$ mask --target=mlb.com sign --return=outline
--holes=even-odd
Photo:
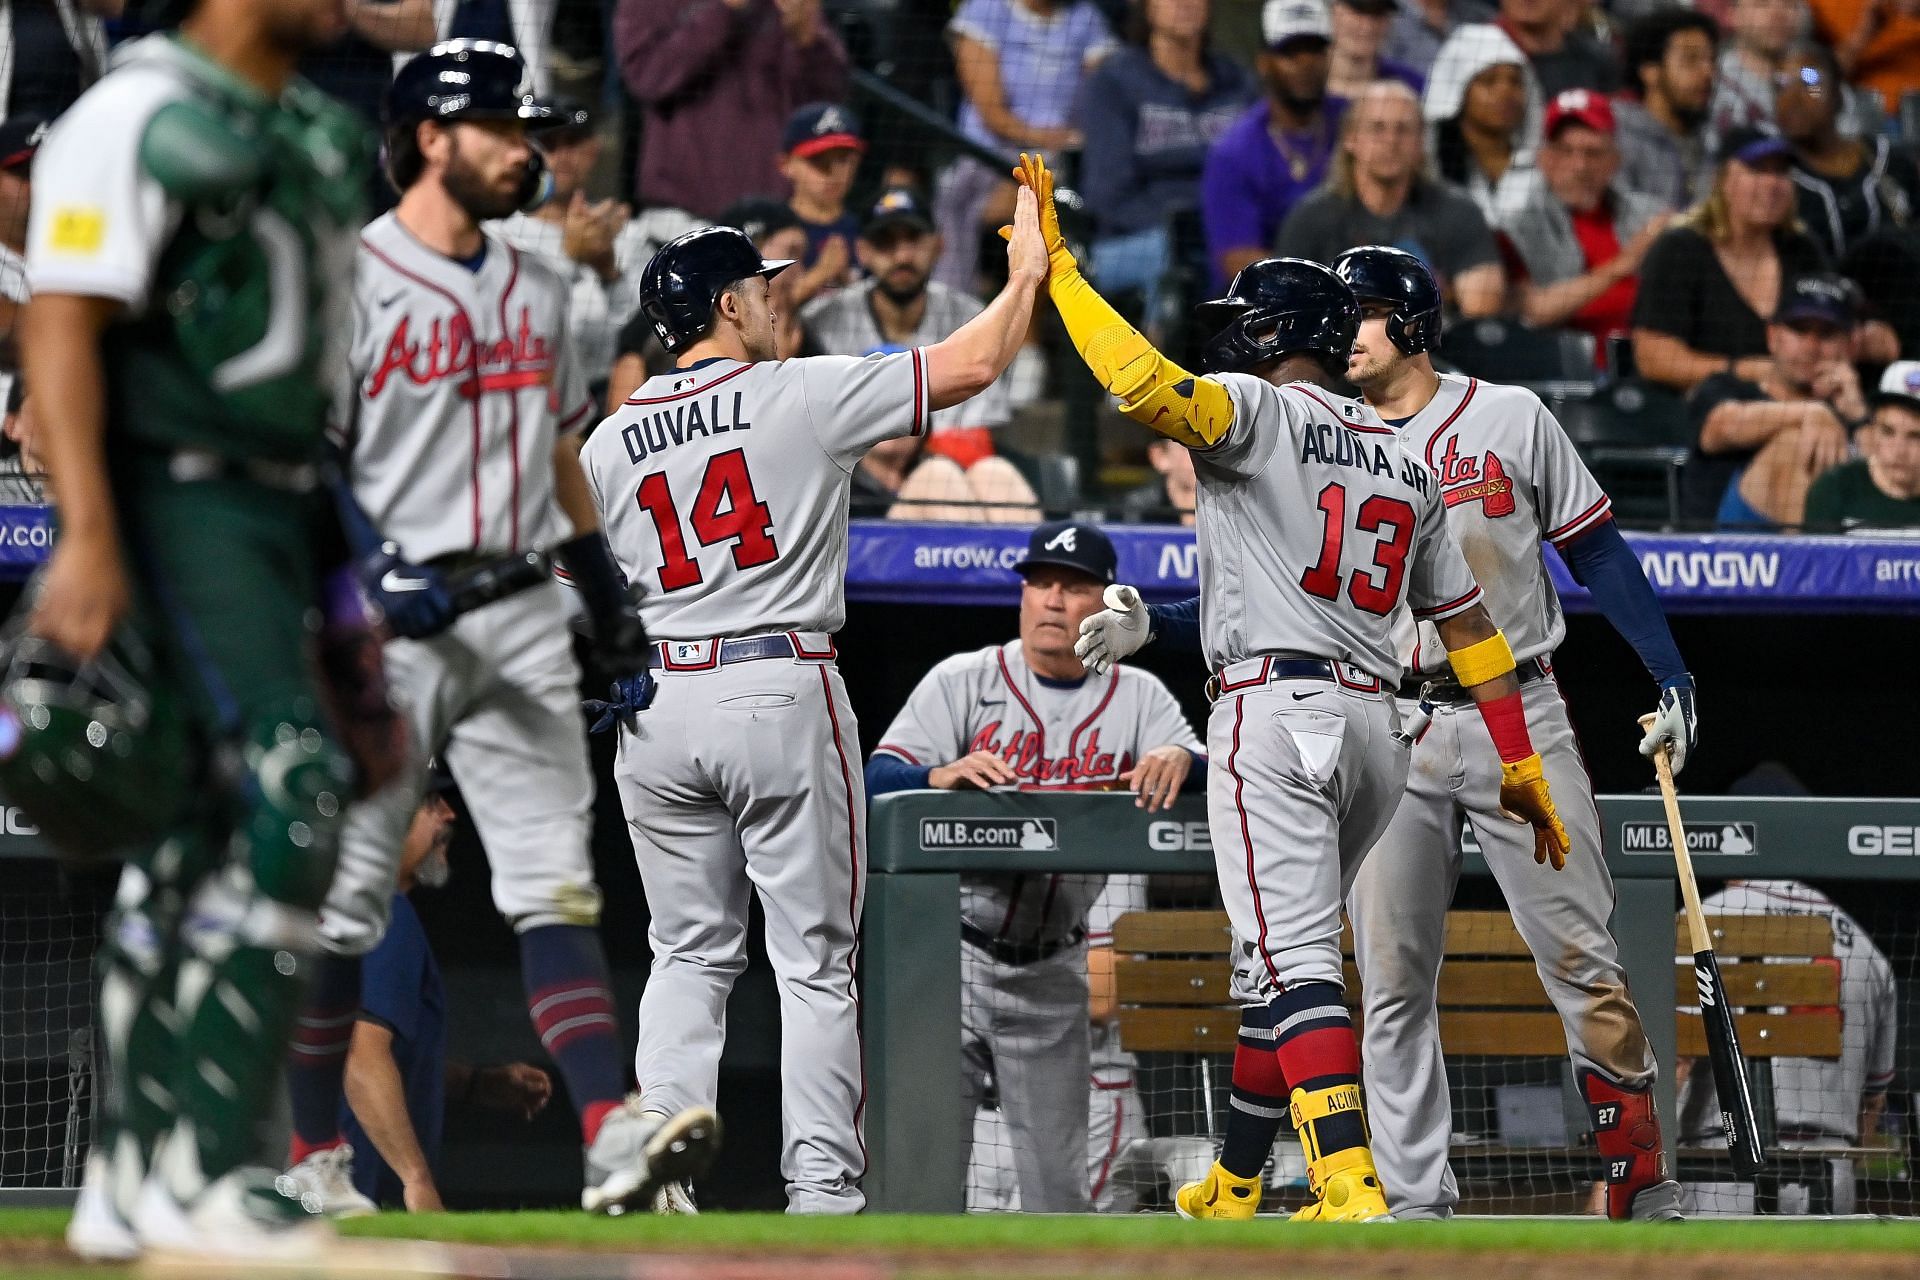
[[[1747,856],[1755,854],[1757,845],[1757,825],[1751,822],[1709,823],[1684,823],[1685,838],[1690,855]],[[1622,851],[1627,854],[1671,854],[1673,846],[1668,826],[1665,822],[1627,822],[1622,824]]]

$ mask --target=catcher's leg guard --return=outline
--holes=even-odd
[[[1296,1088],[1291,1097],[1292,1118],[1308,1159],[1309,1184],[1317,1201],[1293,1216],[1299,1221],[1362,1221],[1388,1218],[1389,1211],[1367,1142],[1364,1115],[1357,1081],[1319,1089]]]
[[[1679,1187],[1672,1179],[1650,1087],[1633,1089],[1585,1068],[1579,1073],[1582,1092],[1587,1102],[1596,1143],[1604,1162],[1607,1191],[1607,1216],[1613,1221],[1638,1217],[1679,1218]]]
[[[258,719],[243,749],[246,771],[236,784],[228,864],[199,887],[190,908],[176,1002],[190,1020],[183,1033],[173,1089],[181,1120],[161,1159],[170,1191],[183,1202],[259,1154],[259,1127],[279,1079],[297,1007],[318,940],[317,913],[332,875],[340,815],[352,783],[351,763],[319,724],[311,699],[300,699]]]

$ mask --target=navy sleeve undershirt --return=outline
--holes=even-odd
[[[1693,684],[1654,592],[1639,563],[1613,520],[1607,519],[1559,549],[1573,578],[1589,591],[1597,608],[1634,650],[1661,688]]]

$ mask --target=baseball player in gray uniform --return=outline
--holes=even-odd
[[[1343,254],[1334,267],[1352,287],[1365,313],[1346,371],[1437,480],[1447,518],[1518,658],[1525,718],[1576,848],[1593,852],[1552,876],[1527,864],[1533,848],[1503,815],[1502,765],[1493,743],[1464,712],[1469,701],[1433,625],[1408,618],[1397,630],[1403,663],[1400,710],[1415,739],[1406,794],[1351,887],[1348,905],[1363,984],[1366,1078],[1380,1172],[1396,1218],[1449,1217],[1459,1194],[1447,1161],[1451,1115],[1434,992],[1444,945],[1445,913],[1459,875],[1461,814],[1470,820],[1563,1019],[1608,1175],[1611,1216],[1678,1217],[1680,1193],[1668,1173],[1650,1092],[1654,1063],[1608,929],[1613,897],[1588,777],[1549,663],[1565,625],[1539,547],[1552,540],[1662,685],[1660,707],[1642,752],[1669,744],[1678,769],[1693,741],[1692,684],[1639,565],[1612,524],[1609,503],[1550,414],[1529,391],[1434,374],[1426,351],[1438,340],[1440,294],[1425,266],[1404,251],[1370,246]],[[1142,605],[1128,587],[1117,609],[1089,620],[1086,646],[1124,654],[1155,629],[1178,635],[1185,613]]]
[[[1575,846],[1587,852],[1557,875],[1541,875],[1529,862],[1526,844],[1500,816],[1498,763],[1477,723],[1463,716],[1465,699],[1430,626],[1421,625],[1403,650],[1402,714],[1432,719],[1414,748],[1407,794],[1354,885],[1348,904],[1364,991],[1364,1044],[1368,1095],[1377,1123],[1376,1151],[1397,1217],[1450,1216],[1459,1194],[1446,1158],[1452,1122],[1435,996],[1448,905],[1457,882],[1462,814],[1470,822],[1562,1022],[1608,1178],[1609,1217],[1679,1217],[1680,1189],[1670,1176],[1650,1090],[1656,1067],[1608,924],[1615,901],[1588,774],[1550,662],[1566,628],[1541,547],[1552,542],[1622,636],[1632,644],[1658,685],[1659,706],[1641,751],[1670,745],[1674,770],[1683,767],[1696,735],[1692,682],[1643,571],[1612,521],[1609,502],[1554,419],[1532,392],[1434,372],[1428,352],[1439,339],[1440,292],[1423,263],[1400,249],[1369,247],[1347,251],[1333,265],[1359,297],[1365,317],[1346,373],[1437,478],[1447,519],[1519,661],[1527,723]]]
[[[749,894],[758,893],[782,1003],[783,1171],[790,1212],[853,1213],[864,1207],[863,1078],[854,962],[865,879],[865,806],[856,723],[835,663],[834,633],[843,625],[850,471],[874,443],[927,430],[930,414],[987,388],[1017,353],[1047,263],[1032,196],[1020,201],[1008,254],[1009,284],[980,315],[938,344],[887,355],[777,360],[768,281],[791,263],[763,261],[746,235],[725,226],[694,231],[663,246],[643,273],[641,307],[677,368],[648,381],[594,432],[584,454],[588,483],[626,578],[644,588],[643,618],[658,644],[650,674],[617,683],[602,722],[620,724],[617,780],[650,907],[654,965],[641,1004],[637,1068],[643,1106],[666,1112],[713,1105],[729,989],[744,967]]]
[[[1471,688],[1503,760],[1502,804],[1531,830],[1537,858],[1561,865],[1569,849],[1526,727],[1511,651],[1480,603],[1480,591],[1448,530],[1434,479],[1368,408],[1321,389],[1345,363],[1361,318],[1351,291],[1325,267],[1296,259],[1271,259],[1242,271],[1228,297],[1201,313],[1215,327],[1199,377],[1163,357],[1087,285],[1053,223],[1043,218],[1050,251],[1049,291],[1076,347],[1126,415],[1190,447],[1196,464],[1203,639],[1215,698],[1209,722],[1209,809],[1221,889],[1237,939],[1234,981],[1243,1012],[1224,1147],[1209,1175],[1175,1193],[1183,1216],[1246,1219],[1257,1209],[1262,1169],[1284,1115],[1302,1136],[1315,1202],[1299,1212],[1304,1220],[1369,1220],[1389,1213],[1369,1149],[1359,1088],[1359,1058],[1343,996],[1340,907],[1347,888],[1406,787],[1407,759],[1391,694],[1401,669],[1391,630],[1403,604],[1434,623],[1464,685]],[[1023,159],[1020,177],[1050,211],[1051,179],[1041,162]]]
[[[1781,1147],[1858,1146],[1876,1134],[1895,1070],[1898,1027],[1896,978],[1888,959],[1856,920],[1812,886],[1793,880],[1737,880],[1702,901],[1709,914],[1744,915],[1806,915],[1826,918],[1833,926],[1833,955],[1840,972],[1841,1056],[1837,1059],[1775,1058],[1772,1065],[1774,1115]],[[1725,1145],[1713,1077],[1703,1064],[1684,1063],[1685,1071],[1680,1097],[1679,1125],[1688,1142]],[[1858,1198],[1852,1159],[1831,1160],[1833,1214],[1855,1213]],[[1783,1187],[1780,1206],[1787,1212],[1792,1193]]]
[[[544,111],[521,86],[526,68],[511,46],[459,39],[435,47],[402,67],[388,93],[387,158],[400,205],[361,234],[344,429],[342,510],[361,555],[363,584],[396,636],[384,649],[389,682],[410,723],[412,762],[399,782],[350,809],[321,929],[334,960],[320,968],[297,1029],[290,1072],[296,1172],[340,1178],[341,1162],[311,1159],[337,1144],[341,1070],[359,1001],[359,960],[383,935],[405,835],[435,754],[459,781],[493,869],[493,901],[517,933],[531,1021],[576,1106],[586,1148],[583,1208],[606,1213],[649,1202],[662,1181],[703,1171],[718,1130],[712,1111],[696,1107],[670,1119],[643,1114],[627,1098],[625,1061],[597,929],[601,902],[589,856],[593,779],[579,718],[579,682],[560,585],[541,571],[519,593],[457,616],[455,582],[553,549],[579,588],[601,660],[619,672],[643,668],[643,627],[602,537],[578,459],[578,433],[594,407],[567,340],[567,286],[551,269],[480,227],[526,200],[538,167],[524,129]]]
[[[1204,785],[1203,749],[1168,689],[1152,674],[1118,667],[1100,678],[1089,677],[1073,649],[1082,619],[1101,608],[1101,591],[1114,581],[1117,558],[1112,542],[1095,526],[1068,520],[1039,525],[1017,570],[1022,577],[1019,639],[944,659],[921,680],[884,734],[866,771],[870,795],[911,788],[966,789],[1008,786],[1038,790],[1133,790],[1150,810],[1168,807],[1183,784]],[[961,879],[963,1076],[968,1132],[990,1076],[998,1088],[999,1108],[1008,1129],[1021,1206],[1031,1212],[1084,1212],[1089,1208],[1087,1082],[1090,1074],[1086,920],[1104,875],[969,875]]]

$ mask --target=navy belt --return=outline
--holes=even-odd
[[[816,652],[805,649],[790,632],[773,635],[738,639],[689,642],[683,641],[662,641],[650,646],[649,669],[671,672],[705,671],[740,662],[781,658],[827,662],[837,656],[837,648],[830,641],[824,651]]]
[[[1421,699],[1434,704],[1461,704],[1472,701],[1471,693],[1450,676],[1436,676],[1428,677],[1412,676],[1399,686],[1398,696],[1407,699]],[[1535,657],[1516,663],[1515,675],[1520,684],[1526,684],[1550,677],[1552,669],[1545,659]]]
[[[1086,936],[1084,928],[1078,926],[1064,938],[1032,943],[1015,943],[1002,940],[963,920],[961,926],[962,937],[966,942],[987,953],[999,963],[1016,966],[1031,964],[1049,958],[1083,942]]]
[[[1314,680],[1332,683],[1337,683],[1332,662],[1323,659],[1275,657],[1268,659],[1265,671],[1255,683],[1264,683],[1282,680]],[[1223,689],[1224,668],[1208,678],[1204,689],[1209,701],[1217,701]]]

